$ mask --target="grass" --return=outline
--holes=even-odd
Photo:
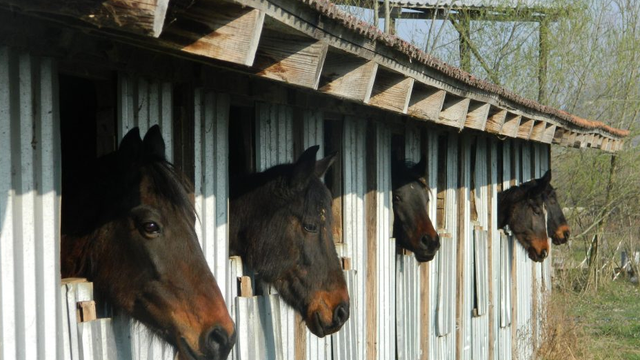
[[[601,286],[596,293],[581,293],[571,290],[563,291],[557,289],[549,301],[547,327],[544,336],[543,346],[540,350],[540,357],[545,360],[566,359],[574,359],[640,360],[640,291],[638,287],[631,284],[625,280],[619,280],[614,282],[608,281]]]

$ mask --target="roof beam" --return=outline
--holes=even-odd
[[[484,131],[488,119],[491,106],[490,104],[473,101],[471,101],[467,115],[465,126],[471,128],[479,130]]]
[[[540,142],[544,136],[546,128],[548,124],[549,123],[547,123],[543,121],[536,121],[533,126],[533,128],[531,132],[530,139],[531,140]]]
[[[508,113],[504,123],[500,131],[500,135],[512,137],[516,137],[518,133],[521,120],[522,116],[512,113]]]
[[[328,50],[328,44],[305,36],[286,34],[270,30],[264,28],[252,69],[257,75],[267,78],[314,89],[318,88],[320,77]]]
[[[443,106],[446,95],[446,91],[426,86],[419,83],[414,83],[414,87],[412,93],[408,108],[408,114],[415,117],[422,118],[433,121],[438,120]]]
[[[446,94],[444,105],[437,121],[437,123],[455,127],[458,128],[463,128],[465,123],[468,110],[469,109],[470,99],[449,94]]]
[[[490,133],[496,134],[500,134],[504,123],[507,116],[508,112],[507,110],[497,108],[497,111],[492,111],[488,118],[485,126],[485,130]]]
[[[84,21],[100,28],[105,27],[118,29],[137,34],[158,37],[162,32],[170,0],[104,0],[100,1],[90,0],[59,1],[41,0],[4,0],[2,1],[23,10],[31,12],[68,16]]]
[[[526,140],[528,140],[531,136],[535,120],[528,118],[523,118],[517,132],[517,137]]]
[[[197,55],[226,61],[250,67],[253,63],[266,16],[263,11],[225,2],[201,1],[196,1],[193,5],[183,12],[173,22],[168,25],[160,38],[161,42],[169,47]]]
[[[329,51],[327,55],[320,79],[319,90],[325,93],[356,101],[368,102],[370,98],[374,82],[378,68],[378,64],[372,61],[368,61],[348,54]]]
[[[407,113],[408,106],[414,82],[413,78],[403,76],[403,75],[379,69],[377,73],[370,99],[369,104],[390,110],[397,111],[403,113]]]
[[[553,142],[555,133],[556,131],[557,125],[555,125],[547,123],[547,127],[544,132],[544,134],[541,140],[540,141],[544,143],[550,144]]]

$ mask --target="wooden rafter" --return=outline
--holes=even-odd
[[[114,28],[137,34],[159,37],[162,32],[169,5],[169,0],[105,0],[101,1],[89,0],[58,1],[42,0],[3,0],[2,2],[14,6],[27,12],[34,12],[45,14],[69,16],[86,22],[98,27]]]
[[[247,66],[252,66],[262,31],[265,15],[261,11],[226,2],[210,1],[196,1],[194,5],[184,11],[172,23],[167,26],[160,39],[164,45],[193,54],[225,61]]]
[[[321,41],[299,35],[295,35],[264,29],[260,40],[252,70],[259,76],[309,88],[317,89],[320,81],[320,76],[329,46]]]
[[[386,71],[378,71],[376,78],[369,103],[376,106],[387,109],[403,113],[407,112],[409,101],[413,87],[414,79],[399,74]]]
[[[438,120],[443,106],[446,95],[446,92],[435,88],[431,88],[415,82],[407,112],[412,116],[425,119],[432,121]]]
[[[357,101],[368,103],[370,98],[378,67],[377,63],[365,60],[346,53],[338,52],[328,52],[320,79],[319,90],[325,93]]]

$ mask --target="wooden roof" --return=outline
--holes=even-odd
[[[337,6],[326,0],[238,0],[233,2],[221,0],[79,0],[56,2],[45,0],[0,0],[0,5],[8,5],[13,9],[42,16],[69,17],[81,20],[88,26],[97,27],[122,38],[184,53],[202,60],[226,61],[236,70],[302,87],[370,106],[459,129],[470,128],[502,136],[574,147],[589,147],[612,151],[620,150],[627,131],[613,128],[601,122],[588,120],[535,102],[438,60],[399,38],[381,32],[376,28],[340,10]]]

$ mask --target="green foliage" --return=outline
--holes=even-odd
[[[582,332],[580,340],[580,346],[584,347],[584,352],[594,359],[640,359],[640,293],[637,287],[625,282],[614,282],[604,285],[598,293],[589,294],[571,293],[563,298],[566,304],[566,309],[575,320],[577,326],[581,328]]]

